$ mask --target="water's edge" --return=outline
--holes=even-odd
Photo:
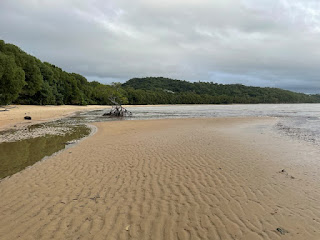
[[[87,111],[83,112],[76,112],[70,115],[51,121],[26,125],[23,127],[8,129],[0,132],[0,181],[1,181],[23,170],[55,155],[75,145],[81,141],[93,135],[97,132],[97,128],[93,125],[75,120],[80,113],[86,113]]]
[[[102,116],[105,110],[99,110],[76,112],[53,121],[32,125],[28,125],[23,128],[0,131],[0,179],[4,179],[24,169],[34,165],[59,153],[73,146],[79,142],[93,135],[97,132],[97,128],[89,123],[98,122],[128,120],[140,120],[174,118],[209,118],[232,117],[277,117],[279,120],[277,124],[273,126],[273,130],[289,137],[319,145],[320,143],[320,104],[292,104],[282,105],[271,104],[267,105],[232,105],[228,106],[212,105],[196,105],[166,106],[126,107],[134,114],[133,117],[123,118],[107,118]],[[1,142],[5,137],[7,131],[11,137],[5,139],[12,142]],[[21,167],[10,169],[15,164]],[[29,138],[30,132],[34,135]],[[20,131],[13,137],[16,131]],[[23,160],[26,164],[22,164]],[[7,175],[3,173],[7,171]]]

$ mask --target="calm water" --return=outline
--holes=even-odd
[[[255,104],[253,105],[181,105],[159,106],[148,106],[144,107],[140,106],[134,107],[127,107],[134,115],[125,119],[126,120],[152,119],[175,118],[187,118],[210,117],[229,117],[262,116],[285,117],[291,117],[295,118],[298,117],[320,119],[320,104]],[[84,118],[86,122],[115,120],[113,119],[109,119],[101,116],[104,111],[99,110],[86,113],[82,113],[76,116],[78,118]]]
[[[89,134],[90,131],[84,124],[92,122],[130,120],[139,120],[173,118],[193,118],[238,117],[252,116],[261,117],[267,116],[279,118],[279,123],[273,128],[277,131],[298,139],[320,145],[320,104],[259,104],[255,105],[182,105],[135,107],[126,108],[133,113],[133,117],[123,118],[122,119],[102,117],[102,114],[107,111],[93,111],[85,113],[80,113],[74,116],[57,121],[45,124],[58,127],[64,126],[69,127],[73,130],[62,136],[50,135],[13,142],[0,144],[0,178],[11,175],[40,160],[45,156],[49,156],[58,151],[65,148],[67,142],[79,139]],[[32,129],[41,127],[41,125],[30,127]]]
[[[14,142],[5,142],[0,144],[0,179],[11,175],[18,172],[35,163],[47,156],[50,156],[55,153],[65,148],[69,143],[82,138],[88,135],[91,130],[87,126],[83,125],[68,125],[69,130],[66,134],[62,135],[47,135],[39,137],[26,139]],[[41,124],[27,127],[31,131],[36,130],[47,125],[55,126],[60,127],[63,123],[59,121],[46,124]]]
[[[279,117],[279,122],[275,128],[275,129],[290,136],[314,143],[320,145],[320,104],[256,104],[252,105],[181,105],[159,106],[137,107],[127,107],[134,115],[126,120],[151,119],[174,118],[182,118],[231,117],[244,117],[248,116],[263,117],[267,116],[272,117]],[[90,113],[85,117],[86,121],[106,121],[106,119],[98,115],[101,115],[101,111],[96,111]]]

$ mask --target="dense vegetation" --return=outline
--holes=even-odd
[[[49,105],[66,104],[80,105],[95,104],[112,104],[113,100],[123,104],[127,103],[132,104],[219,104],[242,103],[311,103],[320,102],[320,95],[310,95],[292,92],[285,90],[273,88],[268,88],[250,87],[239,84],[226,85],[213,83],[201,82],[190,83],[186,81],[174,80],[160,77],[136,78],[130,80],[123,84],[116,83],[111,85],[105,85],[95,81],[89,83],[86,78],[76,73],[68,73],[56,66],[46,62],[42,62],[38,59],[24,52],[16,46],[0,40],[0,105],[14,103],[23,104]]]
[[[86,78],[78,74],[66,72],[52,64],[46,62],[42,62],[38,59],[24,52],[16,46],[11,44],[6,44],[0,39],[0,105],[13,103],[22,104],[51,105],[71,104],[76,105],[99,104],[112,104],[110,99],[115,99],[126,104],[127,102],[120,84],[104,85],[98,82],[88,82]]]

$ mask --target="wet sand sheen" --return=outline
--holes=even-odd
[[[243,126],[257,124],[273,124],[275,119],[241,119],[188,119],[110,122],[94,124],[100,129],[95,135],[81,142],[74,147],[0,182],[0,239],[71,239],[320,239],[320,208],[318,202],[320,195],[318,176],[309,176],[318,166],[313,166],[308,162],[301,162],[304,172],[293,179],[290,174],[279,173],[280,168],[295,169],[299,167],[297,161],[290,162],[287,158],[257,147],[248,140],[271,141],[270,136],[261,136],[259,132],[247,135],[246,131],[238,131]],[[282,228],[288,231],[284,236],[279,233],[276,228]]]

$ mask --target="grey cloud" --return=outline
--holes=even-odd
[[[86,76],[91,80],[97,79],[102,82],[124,81],[133,77],[154,76],[162,76],[193,81],[214,81],[224,83],[241,83],[251,85],[277,87],[306,92],[320,92],[319,76],[320,71],[317,65],[320,61],[320,4],[316,1],[280,0],[226,0],[222,1],[202,0],[139,0],[135,1],[123,0],[96,1],[74,0],[35,0],[31,1],[15,0],[2,0],[0,4],[0,38],[20,46],[24,50],[43,60],[57,65],[68,71],[77,72]]]

